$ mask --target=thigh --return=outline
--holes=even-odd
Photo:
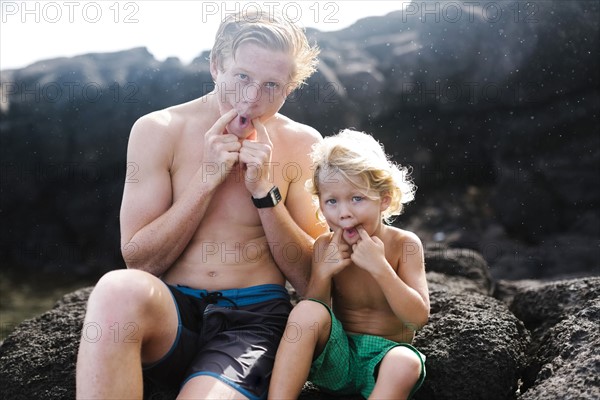
[[[90,296],[87,307],[86,320],[101,324],[106,323],[110,324],[109,329],[115,332],[114,336],[127,343],[138,343],[141,348],[141,358],[144,363],[153,362],[165,355],[175,340],[178,329],[178,316],[176,306],[166,285],[158,278],[143,271],[126,269],[112,271],[106,274],[99,280]]]
[[[267,391],[278,345],[282,337],[291,306],[288,300],[272,300],[255,305],[233,309],[209,305],[204,313],[202,332],[202,346],[186,373],[187,378],[185,385],[201,377],[215,378],[248,397],[262,397]]]
[[[202,301],[191,296],[186,295],[172,286],[168,286],[170,294],[164,296],[172,299],[177,317],[177,332],[175,337],[170,343],[172,344],[167,349],[163,349],[162,356],[155,361],[144,365],[144,374],[146,378],[174,387],[179,388],[186,376],[186,372],[190,364],[201,349],[202,341],[200,336],[200,332],[202,328],[202,321],[203,311],[206,306]]]
[[[353,362],[352,350],[347,336],[340,321],[333,315],[328,307],[324,307],[328,310],[331,323],[328,338],[321,352],[317,356],[313,362],[310,371],[309,380],[316,385],[326,390],[340,394],[348,394],[353,392],[352,371],[354,367]]]
[[[309,299],[299,302],[293,309],[289,317],[286,328],[284,339],[287,342],[293,343],[308,339],[314,346],[315,349],[314,354],[318,356],[322,352],[329,340],[331,334],[332,322],[332,313],[328,306],[321,302],[316,300]]]
[[[215,377],[204,375],[203,375],[190,378],[182,387],[177,398],[178,400],[195,399],[229,399],[234,400],[257,399],[260,398],[252,395],[245,395],[235,388]]]

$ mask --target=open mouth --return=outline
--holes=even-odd
[[[354,228],[349,228],[345,229],[346,234],[350,237],[352,237],[358,234],[358,233],[357,229],[353,227]]]
[[[240,115],[239,118],[239,125],[241,129],[245,129],[249,126],[251,121],[249,117],[248,116]]]

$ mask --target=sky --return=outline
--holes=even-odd
[[[247,13],[260,7],[267,12],[277,11],[302,26],[316,28],[322,31],[334,31],[342,29],[367,16],[383,15],[407,5],[411,1],[386,0],[382,1],[350,0],[333,1],[321,0],[275,1],[193,1],[143,0],[139,1],[115,0],[82,1],[70,0],[45,1],[0,0],[0,70],[21,68],[40,60],[91,53],[120,51],[142,46],[147,48],[160,61],[172,56],[187,64],[205,50],[210,50],[219,23],[226,15],[237,11]]]

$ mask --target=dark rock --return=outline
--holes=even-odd
[[[585,278],[531,288],[526,280],[571,275],[600,275],[598,241],[600,237],[600,139],[598,135],[600,94],[599,26],[600,6],[596,0],[558,1],[506,1],[411,3],[411,8],[381,17],[367,18],[340,32],[310,32],[323,50],[320,71],[286,103],[282,112],[328,135],[348,126],[374,133],[398,163],[411,165],[418,189],[416,202],[397,223],[412,224],[423,241],[441,244],[426,255],[432,298],[432,319],[415,340],[426,349],[430,374],[418,398],[492,398],[517,392],[519,376],[524,399],[598,398],[598,359],[590,349],[598,348],[598,280]],[[124,180],[135,174],[135,166],[124,163],[128,133],[135,120],[145,113],[195,98],[213,89],[205,52],[189,66],[172,59],[159,63],[144,48],[43,61],[20,70],[2,71],[0,121],[3,228],[0,232],[3,266],[15,269],[99,273],[123,264],[119,250],[118,212]],[[87,294],[84,290],[64,299],[52,310],[19,326],[0,348],[0,383],[6,398],[72,398],[74,360]],[[529,334],[489,293],[503,300],[533,334],[525,370],[520,352]],[[498,382],[491,382],[487,371],[477,371],[471,364],[481,369],[500,370]],[[150,388],[153,398],[172,398],[172,394]],[[455,344],[460,343],[479,356],[475,360]],[[506,349],[504,340],[517,338],[514,349]],[[319,396],[309,386],[303,395]],[[482,396],[488,384],[496,392]],[[500,334],[488,330],[487,320]]]
[[[470,254],[468,263],[462,257],[469,253],[457,251],[426,254],[427,260],[435,259],[437,272],[428,272],[431,300],[431,316],[429,324],[417,333],[415,344],[427,357],[427,379],[415,399],[465,399],[476,393],[478,398],[495,399],[509,399],[515,393],[525,362],[524,356],[529,337],[527,330],[508,310],[506,305],[480,292],[489,292],[489,285],[482,286],[482,277],[486,276],[487,266],[480,256]],[[46,395],[54,399],[72,398],[74,394],[74,368],[86,304],[91,288],[86,288],[65,296],[53,309],[32,320],[23,323],[8,337],[0,348],[0,379],[6,398],[39,398]],[[145,386],[145,399],[174,399],[177,394],[146,381]],[[322,400],[331,398],[307,382],[301,397],[304,400]],[[97,333],[91,325],[85,328],[89,338]]]
[[[431,320],[417,335],[414,343],[427,357],[427,379],[414,399],[509,399],[514,398],[519,385],[519,379],[526,364],[525,354],[529,341],[529,334],[521,322],[510,313],[506,305],[492,298],[475,293],[459,294],[434,289],[430,291],[431,301]]]
[[[600,278],[583,278],[549,283],[518,292],[514,297],[510,308],[532,333],[532,346],[530,350],[528,366],[523,378],[522,399],[546,399],[550,398],[573,399],[596,399],[600,397],[600,355],[597,350],[600,346],[600,332],[598,322],[600,318]]]
[[[468,249],[463,249],[449,248],[442,246],[428,246],[425,253],[426,268],[428,272],[439,272],[451,277],[463,277],[462,281],[476,284],[480,293],[487,295],[491,293],[492,289],[492,281],[487,263],[481,255],[475,251]]]
[[[600,138],[597,134],[600,77],[599,34],[600,5],[594,0],[525,2],[488,0],[479,2],[413,2],[404,10],[380,17],[368,17],[338,32],[309,31],[322,49],[320,70],[304,86],[290,97],[282,112],[329,135],[346,126],[368,131],[378,138],[397,162],[410,165],[419,189],[414,207],[407,208],[407,216],[423,219],[419,236],[445,233],[444,243],[482,253],[497,279],[546,278],[574,271],[584,274],[600,275],[597,264],[600,212]],[[205,51],[188,66],[174,59],[158,62],[145,48],[42,61],[22,69],[2,71],[1,147],[3,190],[0,207],[6,212],[0,239],[6,267],[50,271],[63,270],[99,274],[122,264],[119,248],[118,214],[123,180],[135,174],[135,166],[124,163],[128,133],[135,120],[145,113],[198,97],[213,88]],[[490,223],[501,226],[507,240],[499,243],[481,240]],[[555,245],[571,251],[569,272],[555,255],[546,257]],[[509,263],[518,247],[519,265]],[[426,201],[438,193],[434,204]]]
[[[3,399],[27,400],[44,398],[53,399],[72,399],[75,395],[75,365],[87,300],[92,288],[86,288],[67,295],[56,304],[54,308],[38,317],[21,323],[0,346],[0,383]]]
[[[473,280],[458,274],[461,252],[433,254],[427,251],[427,264],[437,257],[439,272],[428,272],[431,306],[430,322],[417,333],[414,344],[427,356],[427,379],[414,399],[512,399],[519,398],[541,400],[551,398],[596,399],[600,393],[599,371],[600,359],[596,351],[600,343],[600,333],[597,328],[600,317],[600,278],[584,278],[546,283],[538,281],[502,281],[495,285],[495,293],[503,302],[483,294],[480,279],[488,267],[479,261],[467,273]],[[27,399],[36,398],[73,399],[75,364],[87,299],[92,288],[86,288],[67,295],[51,310],[19,325],[0,347],[0,383],[3,389],[3,397],[9,399]],[[146,381],[145,386],[146,399],[175,399],[176,393]],[[302,400],[325,400],[331,398],[307,382],[301,396]]]

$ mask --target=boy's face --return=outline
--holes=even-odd
[[[221,116],[233,108],[239,114],[227,127],[227,131],[243,139],[250,137],[255,131],[251,120],[258,118],[263,123],[277,113],[283,105],[287,96],[293,88],[289,81],[293,66],[293,60],[291,56],[282,52],[269,50],[254,43],[250,42],[241,45],[234,56],[221,60],[221,69],[212,61],[211,66],[211,72],[215,81],[215,90],[219,99],[219,104]]]
[[[377,234],[381,225],[382,213],[389,205],[389,197],[380,197],[375,193],[369,193],[370,197],[366,197],[365,192],[360,189],[338,172],[330,170],[323,170],[319,175],[319,202],[321,211],[331,229],[336,230],[343,229],[342,238],[350,245],[356,244],[360,236],[356,228],[361,225],[370,236]],[[374,196],[378,198],[373,200]]]

